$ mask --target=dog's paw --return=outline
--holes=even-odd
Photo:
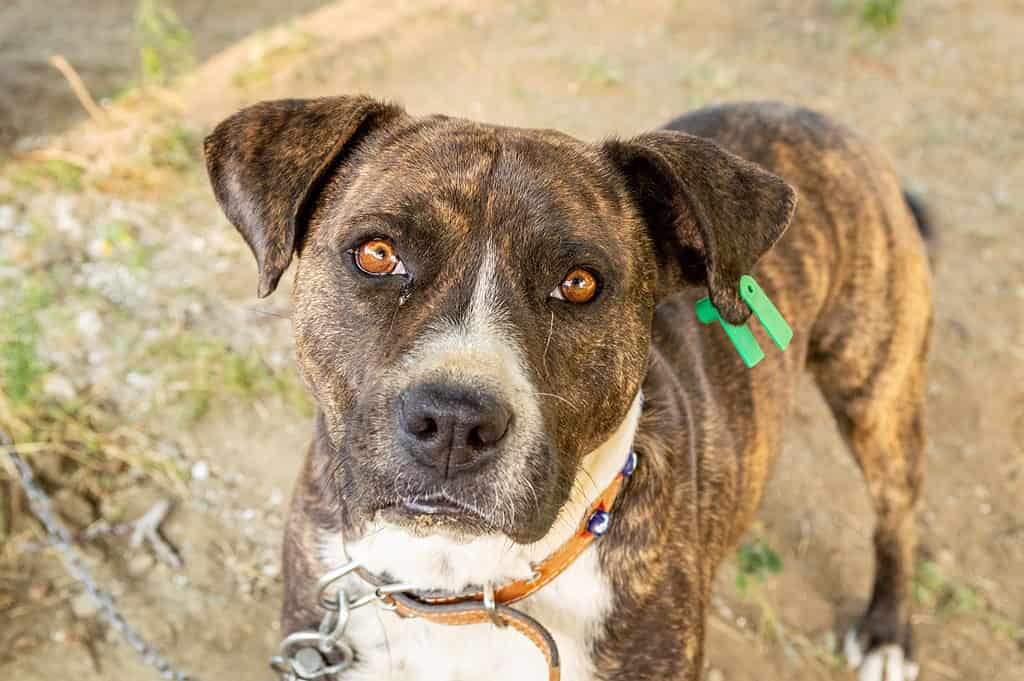
[[[847,634],[844,644],[845,657],[849,668],[858,672],[858,681],[915,681],[919,672],[919,666],[906,657],[902,646],[895,644],[882,645],[865,652],[856,630],[852,630]]]

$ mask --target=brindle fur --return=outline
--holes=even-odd
[[[299,368],[318,403],[316,434],[299,478],[285,538],[286,631],[318,621],[309,588],[323,570],[317,549],[324,532],[358,532],[379,505],[395,468],[380,412],[388,374],[434,320],[465,311],[479,255],[489,241],[499,254],[502,305],[510,311],[536,391],[561,398],[540,400],[548,443],[533,456],[531,472],[539,500],[534,514],[500,529],[522,543],[543,535],[568,495],[579,460],[618,425],[639,385],[647,399],[636,443],[642,462],[622,497],[612,529],[596,546],[614,590],[614,610],[593,650],[598,670],[607,679],[698,679],[713,572],[748,525],[759,504],[803,366],[810,366],[864,474],[877,515],[875,587],[860,633],[867,648],[893,642],[910,646],[908,587],[914,543],[913,511],[922,475],[924,368],[931,314],[927,261],[915,220],[890,164],[855,133],[813,112],[772,103],[738,104],[700,110],[635,140],[588,145],[556,132],[494,127],[446,117],[411,118],[400,109],[361,97],[257,104],[222,123],[207,140],[206,151],[215,194],[258,257],[261,295],[270,294],[295,251],[300,255],[293,302]],[[793,344],[784,354],[771,349],[758,368],[747,370],[718,327],[698,324],[692,306],[708,289],[722,315],[739,323],[750,314],[734,290],[739,273],[752,272],[794,328]],[[416,280],[405,284],[362,280],[345,261],[345,250],[380,231],[400,233]],[[570,266],[582,263],[599,268],[604,286],[597,303],[578,308],[549,304],[544,297]],[[788,231],[794,193],[780,177],[801,197]],[[756,323],[752,325],[763,348],[771,345]],[[367,215],[385,220],[361,226]]]

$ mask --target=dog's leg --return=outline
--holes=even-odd
[[[846,639],[846,654],[849,665],[858,670],[859,681],[913,681],[919,668],[911,661],[910,590],[914,566],[915,528],[914,511],[921,484],[924,447],[923,415],[925,354],[928,333],[926,324],[923,336],[911,347],[896,340],[883,355],[867,359],[861,354],[856,368],[833,361],[812,366],[844,436],[864,476],[876,515],[874,542],[876,561],[873,591],[867,613]]]

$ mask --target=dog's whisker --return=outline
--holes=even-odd
[[[554,324],[554,312],[552,311],[550,316],[549,331],[546,340],[544,350],[542,354],[542,366],[546,377],[548,375],[548,371],[546,361],[547,356],[553,334]]]
[[[567,398],[563,396],[551,393],[541,392],[534,392],[534,395],[541,397],[548,397],[560,400],[569,406],[574,412],[578,412],[579,408],[576,404]]]

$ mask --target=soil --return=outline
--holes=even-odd
[[[896,28],[882,34],[859,25],[854,1],[816,0],[709,2],[379,2],[369,11],[364,3],[215,3],[190,0],[174,3],[195,37],[198,67],[155,99],[198,131],[241,106],[265,98],[361,92],[402,101],[413,113],[441,112],[508,124],[559,128],[588,139],[641,132],[704,103],[737,99],[778,99],[805,104],[844,120],[879,142],[938,217],[940,242],[934,277],[937,314],[930,358],[927,477],[920,513],[922,575],[917,583],[916,650],[923,678],[1008,681],[1024,678],[1024,245],[1024,63],[1018,58],[1024,7],[1018,0],[908,2]],[[152,563],[114,538],[85,549],[86,558],[121,601],[128,617],[170,657],[205,678],[267,678],[266,659],[279,637],[276,621],[281,594],[277,557],[287,496],[310,431],[309,419],[278,398],[220,403],[187,432],[167,432],[191,465],[202,461],[210,473],[193,472],[164,531],[185,559],[181,570]],[[721,570],[708,644],[709,679],[850,679],[835,644],[866,604],[872,570],[872,516],[862,481],[825,408],[808,381],[751,539],[769,544],[782,557],[783,571],[740,592],[734,561]],[[109,94],[135,77],[135,56],[126,22],[131,3],[15,3],[0,16],[0,108],[7,111],[8,140],[46,132],[61,149],[93,153],[102,135],[88,122],[63,130],[81,115],[59,78],[40,65],[51,50],[63,50],[99,94]],[[144,679],[151,674],[88,612],[51,552],[24,552],[0,573],[24,585],[18,605],[1,611],[0,678]],[[229,232],[197,175],[179,190],[194,203],[173,202],[182,236],[167,248],[181,252],[170,273],[202,286],[210,303],[195,321],[210,328],[259,325],[262,343],[290,352],[286,289],[264,304],[255,302],[255,268],[242,242]],[[130,518],[167,493],[152,484],[120,491],[116,502]],[[211,240],[224,267],[209,267],[186,246],[194,237]],[[157,206],[169,201],[169,189],[149,199]]]

